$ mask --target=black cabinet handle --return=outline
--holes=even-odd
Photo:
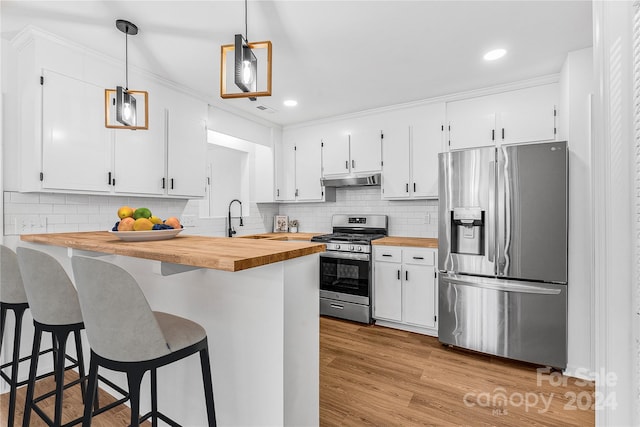
[[[170,180],[171,182],[170,188],[173,189],[174,189],[174,180],[173,178]]]
[[[409,185],[410,184],[406,183],[406,191],[408,194],[409,190]]]
[[[281,196],[280,195],[280,192],[278,188],[277,190],[277,197]]]
[[[116,181],[114,177],[112,180],[112,185],[115,186],[116,185]]]
[[[349,169],[349,164],[348,160],[346,161],[345,162],[345,168],[348,169]]]
[[[392,254],[382,254],[383,257],[392,257]]]
[[[413,192],[416,192],[416,184],[414,181],[413,186]]]
[[[112,173],[110,172],[108,172],[108,185],[112,185],[112,178],[111,180]]]
[[[502,137],[503,141],[505,137],[505,131],[503,127],[502,129]]]
[[[405,271],[405,280],[408,281],[408,271]]]
[[[400,270],[397,270],[397,279],[400,280],[401,278],[400,274],[401,274]]]
[[[166,179],[164,176],[162,179],[162,189],[165,189]]]
[[[423,260],[424,258],[422,257],[414,256],[413,259],[418,260]]]
[[[492,129],[492,138],[491,136],[492,141],[495,140],[495,129]]]
[[[355,169],[355,160],[352,160],[352,168]]]

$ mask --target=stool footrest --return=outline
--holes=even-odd
[[[176,427],[182,427],[180,424],[169,418],[169,417],[158,411],[154,412],[149,412],[146,414],[140,417],[140,423],[144,422],[145,421],[150,418],[155,417],[160,419],[171,426]]]

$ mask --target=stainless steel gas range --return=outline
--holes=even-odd
[[[332,217],[333,233],[314,237],[312,241],[325,243],[328,250],[320,255],[320,314],[366,323],[372,323],[371,308],[372,273],[371,262],[371,240],[384,237],[388,234],[388,220],[386,215],[351,215],[337,214]]]

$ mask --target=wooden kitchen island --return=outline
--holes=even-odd
[[[188,318],[201,324],[208,332],[216,410],[219,425],[252,426],[311,426],[319,424],[319,323],[318,254],[326,249],[324,244],[297,241],[181,236],[169,240],[141,242],[125,242],[108,232],[86,232],[21,235],[22,245],[45,251],[56,257],[71,276],[70,255],[100,256],[124,268],[136,278],[154,310],[167,312]],[[161,369],[158,376],[159,405],[166,414],[186,426],[206,426],[206,414],[198,357],[194,357]],[[124,387],[127,380],[115,373],[108,376]],[[142,410],[148,409],[149,401],[146,395]]]

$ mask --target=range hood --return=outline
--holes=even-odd
[[[376,174],[367,175],[365,176],[353,177],[333,178],[321,179],[321,185],[328,187],[338,187],[361,186],[380,186],[380,173]]]

